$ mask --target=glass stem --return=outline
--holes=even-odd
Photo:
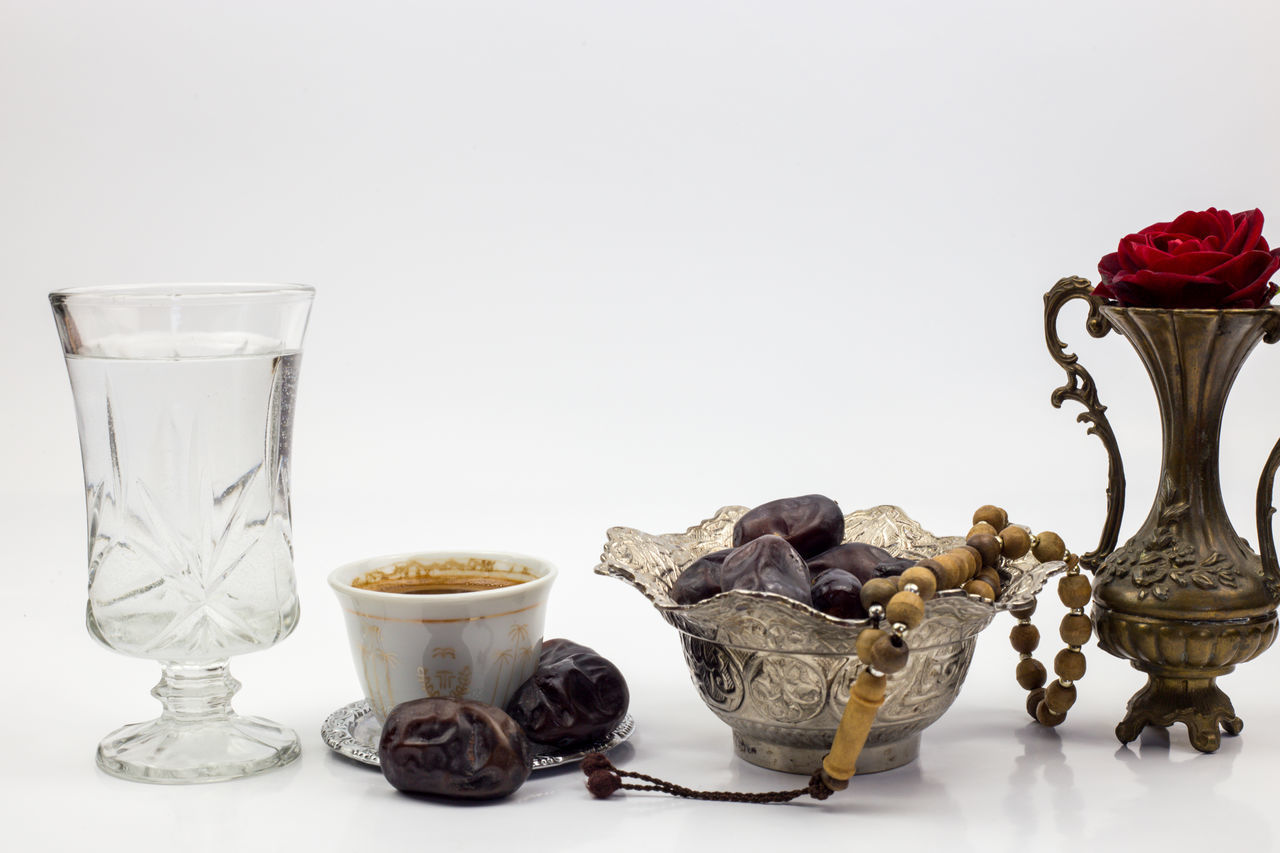
[[[232,716],[231,699],[242,685],[230,674],[228,660],[222,660],[206,664],[162,663],[162,678],[151,693],[163,706],[162,720],[183,724],[222,719]]]

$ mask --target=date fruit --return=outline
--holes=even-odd
[[[724,549],[703,556],[686,568],[677,578],[671,589],[671,598],[680,604],[691,604],[711,597],[723,591],[721,584],[721,568],[725,559],[733,549]]]
[[[771,501],[750,510],[739,519],[733,528],[733,545],[737,547],[768,534],[780,535],[804,558],[814,556],[839,544],[844,536],[844,518],[837,503],[827,497],[817,494]]]
[[[472,700],[434,697],[406,702],[393,707],[383,726],[378,748],[381,770],[389,782],[400,791],[466,799],[495,799],[509,795],[519,788],[529,776],[532,767],[529,740],[519,725],[501,709]]]
[[[823,612],[839,618],[852,619],[866,618],[868,614],[860,598],[862,583],[857,577],[842,569],[834,568],[826,571],[814,581],[811,591],[814,607]]]
[[[902,574],[908,569],[916,565],[916,560],[905,558],[895,558],[891,558],[879,564],[875,569],[875,577],[896,577]]]
[[[629,692],[625,679],[615,665],[591,649],[566,639],[544,640],[538,666],[532,677],[520,686],[507,706],[507,713],[520,725],[531,740],[561,748],[599,740],[608,734],[621,722],[629,707]]]
[[[835,546],[808,560],[809,570],[816,581],[825,572],[832,569],[840,569],[851,574],[862,583],[877,576],[876,571],[879,565],[894,558],[886,549],[864,543],[852,542]]]
[[[825,571],[838,568],[850,573],[862,583],[877,577],[895,577],[915,564],[913,560],[893,557],[887,550],[869,544],[853,542],[836,546],[808,560],[809,569],[815,583]]]
[[[725,559],[721,569],[721,583],[724,590],[739,589],[777,593],[807,604],[812,604],[810,573],[802,557],[782,536],[766,534],[734,549]]]

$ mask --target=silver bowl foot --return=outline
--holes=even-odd
[[[734,752],[745,761],[767,769],[809,776],[819,769],[828,749],[783,745],[735,732],[733,736]],[[867,745],[861,753],[856,766],[856,773],[862,775],[894,769],[914,761],[919,755],[920,737],[918,733],[899,741],[875,746]]]

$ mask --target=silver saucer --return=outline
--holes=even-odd
[[[321,733],[324,742],[337,753],[367,765],[379,767],[378,745],[381,728],[367,700],[362,699],[351,703],[333,712],[323,723]],[[564,749],[533,743],[532,770],[547,769],[578,761],[591,752],[605,752],[625,742],[634,731],[635,721],[628,713],[619,724],[604,738],[595,742]]]

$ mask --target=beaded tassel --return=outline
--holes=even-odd
[[[1084,610],[1091,597],[1091,583],[1081,572],[1078,556],[1068,552],[1059,534],[1047,530],[1030,539],[1030,549],[1039,562],[1065,561],[1068,569],[1058,582],[1058,596],[1069,611],[1060,622],[1059,634],[1066,647],[1054,658],[1054,674],[1058,677],[1046,687],[1047,669],[1033,655],[1039,644],[1040,634],[1030,620],[1036,609],[1035,600],[1025,607],[1012,612],[1018,621],[1010,632],[1010,643],[1020,657],[1014,676],[1022,688],[1028,690],[1027,710],[1031,717],[1044,725],[1052,727],[1062,723],[1077,697],[1075,683],[1085,674],[1085,659],[1082,649],[1092,635],[1092,622]]]

